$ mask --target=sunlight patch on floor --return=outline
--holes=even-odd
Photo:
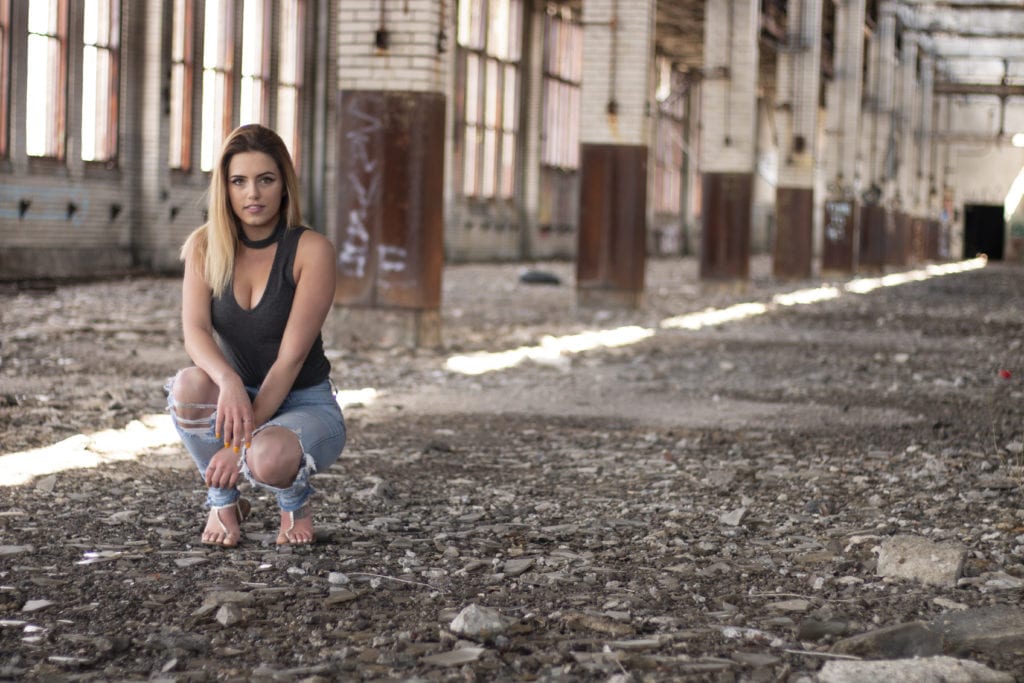
[[[983,268],[987,262],[984,257],[960,262],[940,265],[930,265],[924,268],[870,278],[856,278],[840,288],[828,285],[775,295],[769,303],[746,302],[719,309],[712,309],[666,318],[658,324],[663,329],[699,330],[765,314],[776,307],[806,305],[840,298],[844,293],[865,294],[880,288],[897,286],[941,276]],[[609,330],[593,331],[560,337],[545,336],[538,345],[493,352],[484,351],[452,356],[446,362],[445,367],[452,372],[468,375],[478,375],[511,368],[528,361],[564,368],[569,355],[596,349],[633,344],[653,336],[656,330],[637,326],[628,326]]]
[[[71,469],[94,468],[105,464],[134,459],[157,448],[179,444],[180,440],[168,414],[151,414],[132,421],[122,429],[103,430],[90,435],[78,434],[46,447],[0,455],[0,486],[12,486],[26,483],[35,478]],[[337,401],[342,408],[352,405],[369,405],[380,395],[375,388],[337,391]]]

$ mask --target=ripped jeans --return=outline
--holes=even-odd
[[[296,511],[304,505],[314,491],[309,479],[313,473],[325,470],[339,458],[346,442],[346,430],[343,417],[329,380],[318,385],[291,391],[286,397],[275,415],[254,432],[254,436],[268,426],[282,426],[298,436],[303,454],[302,462],[293,483],[288,488],[279,488],[260,482],[254,478],[245,461],[245,449],[242,450],[242,474],[253,486],[275,492],[279,507],[284,511]],[[191,408],[209,408],[212,415],[201,419],[190,420],[178,417],[172,389],[175,377],[164,386],[168,397],[168,409],[177,432],[203,477],[212,458],[223,446],[223,441],[215,436],[216,404],[187,404]],[[233,504],[240,497],[237,488],[226,489],[209,487],[205,504],[209,507],[221,507]],[[251,397],[255,397],[256,389],[246,387]]]

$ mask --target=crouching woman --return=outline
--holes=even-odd
[[[321,328],[331,308],[335,289],[335,251],[328,238],[302,225],[298,185],[293,163],[281,138],[268,128],[253,123],[233,130],[224,145],[210,180],[208,221],[190,235],[180,251],[184,264],[182,307],[184,347],[193,365],[178,372],[167,386],[169,411],[180,436],[208,487],[206,503],[210,510],[201,541],[208,545],[235,546],[241,538],[240,526],[250,508],[236,486],[243,476],[255,487],[274,492],[281,513],[277,544],[307,544],[315,540],[310,504],[312,474],[326,469],[338,459],[346,441],[345,425],[330,382],[331,367],[323,348]]]

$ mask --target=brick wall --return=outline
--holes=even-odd
[[[709,0],[706,6],[705,27],[705,80],[703,86],[702,114],[703,118],[701,171],[705,173],[751,173],[754,169],[756,138],[756,95],[758,88],[758,33],[760,22],[759,3],[754,0]]]
[[[439,51],[439,42],[454,45],[453,37],[448,27],[451,13],[455,10],[455,1],[441,2],[437,0],[405,0],[401,2],[383,3],[378,0],[347,0],[338,4],[337,58],[340,89],[349,89],[445,92],[447,64],[446,53]],[[383,39],[380,47],[377,42],[378,36]]]

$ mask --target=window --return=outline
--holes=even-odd
[[[8,128],[9,86],[10,80],[9,76],[10,12],[10,0],[0,0],[0,158],[8,158],[8,148],[9,132]]]
[[[656,94],[658,113],[655,125],[655,137],[654,154],[655,158],[653,198],[655,212],[678,214],[681,210],[682,188],[682,172],[684,149],[685,86],[680,75],[667,58],[657,57],[658,83]]]
[[[233,2],[229,0],[207,0],[204,27],[201,153],[200,164],[203,171],[212,171],[216,157],[225,138],[230,131],[232,112],[233,78],[233,51],[232,26]]]
[[[579,164],[579,142],[582,65],[582,29],[579,18],[568,8],[549,5],[545,21],[545,26],[541,163],[547,166],[568,170],[578,169]]]
[[[120,11],[120,0],[84,0],[82,133],[81,148],[82,160],[110,162],[116,159],[118,148],[118,115]]]
[[[266,86],[268,79],[270,57],[269,4],[268,0],[245,0],[243,10],[241,80],[240,97],[240,124],[255,123],[267,124],[267,99]]]
[[[66,82],[67,78],[67,0],[29,0],[27,76],[26,151],[29,156],[63,159],[65,151]]]
[[[172,26],[170,107],[170,133],[169,164],[172,169],[188,170],[191,166],[192,111],[193,59],[193,0],[174,0]]]
[[[511,199],[515,193],[516,143],[519,121],[519,61],[521,57],[522,22],[522,0],[460,0],[458,20],[458,64],[460,72],[459,121],[462,129],[458,141],[460,158],[457,165],[461,177],[459,186],[466,197]]]
[[[280,52],[278,66],[277,115],[277,131],[288,147],[295,165],[299,167],[299,123],[303,76],[302,70],[304,45],[302,40],[305,5],[304,0],[281,0],[280,9]]]

